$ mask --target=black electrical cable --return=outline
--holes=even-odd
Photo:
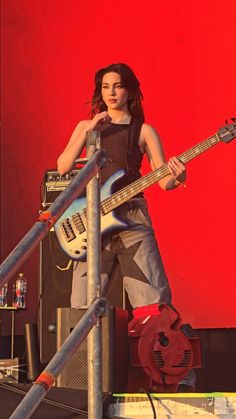
[[[157,415],[153,401],[151,396],[150,393],[145,390],[146,389],[140,388],[140,391],[145,393],[147,396],[151,405],[151,406],[153,413],[153,419],[157,419]]]
[[[46,268],[43,276],[41,279],[42,288],[38,299],[38,303],[35,311],[34,320],[36,323],[37,319],[41,300],[44,294],[44,291],[47,279],[48,279],[48,276],[50,265],[52,258],[52,253],[54,244],[54,242],[52,246],[50,240],[50,235],[46,237],[49,241],[50,251],[48,254],[48,256]]]

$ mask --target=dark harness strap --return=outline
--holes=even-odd
[[[131,171],[136,172],[137,170],[134,166],[133,152],[138,145],[139,141],[141,128],[143,123],[142,121],[136,118],[132,117],[131,120],[129,130],[128,138],[127,157],[127,171]]]

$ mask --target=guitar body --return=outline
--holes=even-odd
[[[87,247],[87,228],[86,209],[86,197],[82,197],[77,199],[72,203],[55,224],[54,227],[56,235],[62,248],[69,257],[74,260],[83,261],[86,259]],[[115,214],[115,210],[103,215],[101,213],[101,234],[102,236],[120,231],[127,228],[128,224],[118,219]],[[120,180],[125,174],[124,170],[120,170],[113,174],[104,184],[101,189],[101,202],[112,196],[114,186],[118,180]]]

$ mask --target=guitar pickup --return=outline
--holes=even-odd
[[[85,230],[85,228],[81,217],[79,213],[76,213],[71,217],[74,223],[76,228],[79,232],[81,235]]]
[[[68,242],[72,241],[76,236],[74,232],[71,224],[69,218],[65,219],[60,223],[60,225],[61,227],[66,240]]]

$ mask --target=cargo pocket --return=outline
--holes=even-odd
[[[145,225],[149,227],[152,225],[150,217],[147,211],[146,207],[140,207],[136,209],[136,213],[134,219],[135,217],[135,221]]]

